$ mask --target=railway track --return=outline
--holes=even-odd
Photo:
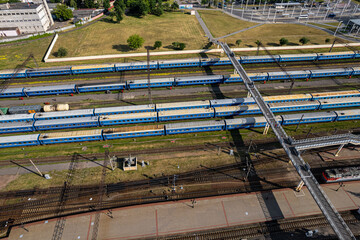
[[[159,240],[206,240],[210,239],[215,240],[231,240],[257,237],[277,233],[291,232],[295,230],[302,229],[312,229],[325,226],[329,226],[327,220],[321,215],[314,215],[305,217],[290,219],[283,219],[265,222],[263,223],[258,223],[219,229],[200,232],[194,232],[185,234],[152,238],[145,238],[148,240],[156,239]],[[351,224],[360,223],[360,221],[354,213],[348,211],[341,214],[343,218],[347,224]],[[329,236],[327,237],[321,237],[321,239],[338,239],[334,236]]]
[[[101,83],[105,83],[109,81],[115,81],[117,83],[128,80],[132,80],[142,78],[146,78],[147,74],[147,70],[137,70],[133,71],[100,73],[95,73],[75,75],[63,75],[49,77],[21,78],[12,80],[12,84],[26,83],[30,83],[34,82],[38,83],[53,82],[66,82],[83,81],[87,82],[91,80],[101,79]],[[152,77],[166,77],[167,75],[180,77],[183,76],[188,76],[189,74],[196,75],[201,75],[210,73],[217,74],[229,74],[234,71],[232,65],[225,65],[221,66],[201,67],[178,68],[151,70]],[[321,69],[340,67],[353,67],[360,63],[360,60],[356,59],[343,59],[345,60],[311,62],[307,61],[299,62],[285,62],[280,64],[285,65],[288,71],[310,68]],[[262,72],[277,69],[278,72],[278,66],[274,63],[264,63],[262,64],[249,64],[245,65],[245,70],[252,72]]]

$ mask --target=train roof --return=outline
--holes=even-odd
[[[156,104],[156,108],[159,109],[171,108],[182,107],[202,106],[204,106],[205,107],[210,105],[210,104],[209,100],[198,100],[200,101],[195,101],[181,102],[163,103]]]
[[[217,79],[221,78],[222,80],[223,76],[224,75],[200,75],[202,76],[197,76],[181,77],[177,77],[176,76],[175,81],[179,82],[177,81],[181,81],[198,80],[202,80],[207,79],[205,80],[209,79],[209,80],[213,79]]]
[[[169,82],[173,82],[174,80],[174,78],[158,78],[154,79],[150,79],[150,83],[158,83]],[[142,79],[140,80],[127,80],[127,83],[134,84],[146,84],[148,83],[148,79]]]
[[[352,67],[355,71],[359,71],[360,69],[360,67]]]
[[[335,69],[323,69],[309,70],[313,73],[323,73],[332,72],[330,73],[335,72],[350,72],[354,71],[350,68],[337,68]]]
[[[275,58],[279,58],[279,55],[272,55],[274,56],[268,55],[261,55],[259,56],[243,56],[239,57],[243,60],[244,59],[272,59],[273,57]]]
[[[215,107],[215,111],[217,112],[230,111],[241,111],[254,110],[258,110],[259,108],[257,104],[251,104],[247,105],[231,106],[219,107]]]
[[[297,75],[310,74],[310,71],[308,70],[301,70],[299,71],[288,71],[287,73],[283,72],[268,72],[269,76],[285,75],[289,74],[290,75]]]
[[[335,117],[337,116],[335,112],[333,111],[329,111],[327,112],[320,112],[302,113],[296,114],[282,115],[283,119],[286,120],[298,120],[302,118],[303,115],[303,119],[308,119],[316,117]]]
[[[139,66],[139,65],[143,66],[143,65],[147,66],[147,62],[145,61],[136,61],[136,62],[121,63],[117,63],[116,62],[115,67],[133,66]],[[156,63],[158,62],[153,60],[149,62],[149,66],[150,65],[158,64]]]
[[[97,122],[98,120],[98,116],[90,116],[92,117],[88,117],[70,118],[60,119],[42,120],[37,120],[34,125],[35,126],[43,126],[50,125],[65,124],[78,123]]]
[[[42,117],[40,118],[49,117],[64,117],[80,115],[89,114],[93,115],[93,109],[80,109],[76,110],[62,111],[46,112],[36,113],[35,118],[37,118]]]
[[[25,86],[24,91],[28,92],[37,91],[45,91],[58,90],[71,89],[75,89],[76,84],[69,84],[65,85],[60,85],[44,86],[30,87],[26,87]]]
[[[28,120],[26,119],[32,120],[35,114],[36,113],[33,113],[29,114],[22,114],[6,115],[0,115],[0,123],[1,121],[14,120]]]
[[[282,58],[295,57],[317,57],[317,53],[306,53],[304,54],[282,54],[278,55]]]
[[[14,69],[7,69],[3,70],[0,70],[0,74],[10,74],[14,73]],[[25,73],[27,69],[21,69],[18,71],[18,75],[20,73],[21,74]]]
[[[311,94],[294,94],[292,95],[285,95],[269,96],[263,96],[264,101],[268,101],[285,100],[302,99],[310,99],[312,98]]]
[[[214,105],[224,104],[229,105],[239,105],[244,104],[255,103],[254,99],[252,98],[234,98],[232,99],[218,99],[210,100],[210,104],[213,106]]]
[[[311,106],[315,105],[319,105],[319,101],[315,100],[317,101],[303,101],[287,102],[281,102],[273,103],[269,103],[267,104],[271,107],[269,108],[276,107],[286,107],[290,106],[295,107],[307,106],[311,105]]]
[[[319,56],[323,56],[334,55],[338,55],[351,54],[355,54],[355,53],[351,51],[347,51],[345,52],[332,52],[318,53]]]
[[[83,88],[96,87],[105,87],[109,86],[113,87],[118,86],[124,86],[127,84],[125,83],[109,83],[105,84],[81,84],[77,85],[78,90],[79,89]]]
[[[40,134],[32,134],[28,135],[18,135],[12,136],[0,137],[0,143],[20,142],[31,141],[37,140],[39,135]]]
[[[157,117],[157,112],[142,112],[140,113],[120,114],[106,115],[102,115],[99,117],[100,121],[118,120],[125,119],[129,119],[146,118],[150,118]]]
[[[209,120],[211,121],[204,121],[186,122],[178,123],[166,124],[165,127],[167,130],[176,129],[184,129],[197,127],[214,126],[223,126],[225,125],[224,120],[217,120],[219,121],[213,120]]]
[[[349,110],[340,110],[342,111],[337,110],[336,113],[340,116],[345,116],[360,115],[360,109],[351,109]]]
[[[312,96],[315,97],[316,97],[337,96],[349,95],[356,94],[360,94],[360,91],[358,90],[347,90],[345,91],[328,92],[315,93],[311,93]]]
[[[0,93],[0,95],[3,94],[13,93],[17,93],[22,92],[23,88],[9,88],[5,89],[2,93]]]
[[[71,66],[59,66],[59,67],[43,68],[31,69],[27,69],[27,72],[45,72],[54,71],[65,70],[69,71],[71,68]]]
[[[40,134],[39,140],[54,139],[64,138],[75,137],[94,136],[96,136],[101,135],[102,131],[101,129],[94,129],[92,130],[73,131],[69,132],[62,132],[44,133]]]
[[[327,99],[323,99],[317,100],[322,104],[332,104],[343,103],[347,103],[360,102],[360,97],[350,97],[348,98],[337,98]]]
[[[242,118],[226,119],[225,121],[227,125],[232,125],[245,124],[262,123],[266,123],[266,121],[265,117],[261,116],[257,116],[259,117],[252,117]],[[280,116],[276,116],[276,120],[279,121],[281,121],[281,117]]]
[[[213,109],[211,108],[192,108],[190,109],[173,110],[167,111],[159,111],[158,114],[159,117],[168,116],[186,115],[187,114],[204,114],[213,113]]]
[[[260,72],[256,73],[247,73],[247,74],[249,77],[254,76],[268,76],[268,73],[266,72]],[[237,73],[236,75],[238,75]]]
[[[34,121],[29,121],[25,122],[13,122],[5,123],[1,123],[1,129],[13,128],[22,127],[31,127],[33,125]]]
[[[137,105],[125,106],[111,107],[99,108],[95,108],[95,109],[94,113],[97,114],[113,112],[130,111],[148,110],[152,110],[155,111],[155,104],[150,104],[148,105]]]
[[[187,59],[181,59],[165,60],[160,60],[158,61],[160,65],[161,64],[166,64],[181,63],[196,62],[200,62],[200,59],[198,58],[189,58]]]
[[[103,134],[112,134],[130,132],[136,132],[151,131],[160,130],[164,130],[164,125],[160,124],[158,125],[151,125],[137,126],[133,126],[117,128],[113,128],[105,129],[103,130]]]
[[[84,65],[72,66],[72,68],[70,69],[75,70],[87,69],[102,68],[109,68],[114,67],[114,64],[94,64],[92,65]]]

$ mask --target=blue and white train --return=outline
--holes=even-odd
[[[210,100],[187,102],[164,103],[160,104],[103,108],[88,109],[64,111],[39,113],[26,114],[4,115],[0,116],[0,133],[41,131],[57,129],[65,129],[120,125],[140,123],[150,123],[190,119],[211,118],[219,118],[233,116],[237,116],[262,114],[257,104],[251,104],[233,105],[232,102],[244,103],[245,102],[250,103],[253,99],[240,100],[234,99],[226,99],[221,105],[221,100]],[[336,108],[355,107],[360,106],[360,97],[352,97],[348,98],[342,98],[324,99],[309,101],[275,102],[268,102],[269,108],[275,113],[302,111],[324,110]]]
[[[47,76],[66,75],[73,74],[73,75],[89,73],[98,73],[148,69],[147,62],[143,61],[138,62],[107,64],[82,65],[78,66],[70,66],[58,67],[21,70],[14,76],[13,70],[6,70],[0,71],[0,78],[10,78],[14,77],[18,78]],[[360,52],[333,52],[331,53],[319,53],[297,54],[289,54],[269,56],[268,55],[262,56],[244,56],[238,57],[238,61],[242,64],[264,63],[271,62],[316,61],[346,59],[353,59],[360,58]],[[231,63],[228,58],[194,58],[190,59],[162,60],[150,61],[149,66],[150,69],[162,69],[182,67],[200,67],[222,65],[230,65]]]
[[[51,144],[88,141],[95,141],[152,136],[160,136],[186,133],[231,130],[246,128],[264,127],[266,124],[266,118],[262,117],[253,117],[219,120],[174,123],[162,125],[149,125],[128,127],[104,129],[85,130],[79,131],[46,133],[0,137],[0,148],[45,145]],[[278,124],[286,125],[297,124],[340,121],[360,119],[360,109],[350,110],[307,113],[277,116]]]
[[[95,84],[75,84],[59,85],[35,87],[13,88],[9,88],[0,93],[0,98],[36,96],[60,94],[68,94],[92,92],[107,91],[115,91],[148,88],[148,80],[129,80],[123,83]],[[318,70],[289,71],[288,75],[283,72],[275,72],[253,73],[248,74],[251,80],[256,81],[269,81],[284,80],[289,78],[289,76],[294,79],[307,79],[325,77],[350,77],[360,75],[360,67],[354,67],[352,68],[326,69]],[[243,81],[240,76],[236,74],[230,75],[213,75],[167,78],[150,79],[150,87],[154,88],[159,87],[186,86],[193,85],[214,84],[239,83]]]

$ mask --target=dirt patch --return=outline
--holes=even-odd
[[[1,190],[7,186],[7,184],[16,179],[17,179],[18,175],[2,175],[4,176],[0,176],[0,190]]]

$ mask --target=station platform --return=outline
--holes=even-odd
[[[322,213],[305,186],[300,192],[296,192],[291,189],[285,189],[245,194],[239,194],[198,199],[181,201],[152,204],[114,209],[110,211],[102,211],[98,231],[98,239],[108,240],[127,239],[136,239],[212,229],[230,226],[241,225],[278,219],[299,217]],[[323,184],[322,187],[333,204],[340,211],[352,210],[360,208],[360,181],[344,182],[343,187],[339,183]],[[95,216],[95,212],[67,217],[62,239],[91,239]],[[22,228],[18,227],[13,228],[7,239],[52,239],[56,218],[48,221],[44,221],[27,224]]]

